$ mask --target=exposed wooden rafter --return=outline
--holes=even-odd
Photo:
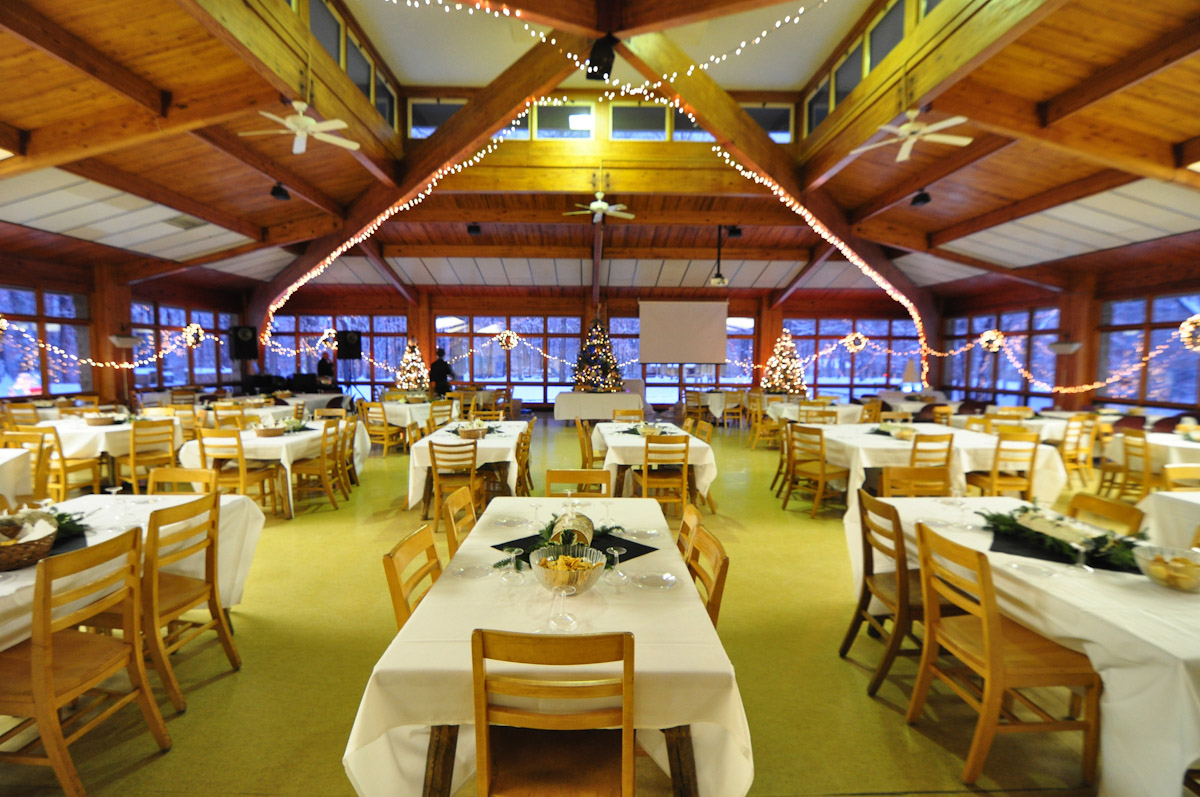
[[[619,20],[611,30],[621,39],[644,33],[663,30],[778,4],[778,0],[624,0],[619,6]]]
[[[930,246],[936,248],[962,237],[1045,210],[1125,185],[1138,179],[1135,175],[1115,170],[1105,170],[1086,177],[1048,190],[1027,198],[965,220],[928,235]]]
[[[1123,91],[1200,52],[1200,19],[1196,19],[1159,39],[1143,47],[1092,75],[1083,81],[1036,105],[1041,126],[1054,125],[1073,114],[1119,92]]]
[[[366,239],[359,244],[359,249],[377,273],[390,285],[394,288],[411,304],[415,304],[417,300],[414,294],[414,289],[404,283],[383,257],[378,242],[373,239]]]
[[[0,6],[0,29],[12,35],[62,63],[96,80],[158,116],[166,116],[171,102],[170,93],[155,87],[152,83],[124,67],[94,47],[28,6],[23,0],[5,0]]]
[[[24,155],[26,148],[29,136],[28,132],[14,126],[0,122],[0,148],[14,155]]]
[[[529,244],[525,243],[507,244],[382,244],[384,257],[394,257],[565,258],[592,259],[593,246],[590,242],[585,244]],[[605,259],[639,259],[712,260],[714,251],[712,247],[651,245],[622,247],[604,246]],[[743,248],[733,249],[725,247],[722,254],[731,260],[770,261],[791,261],[806,260],[811,252],[805,248]]]
[[[519,199],[509,197],[513,200],[500,207],[476,208],[462,208],[443,205],[430,207],[433,203],[428,201],[409,211],[397,222],[385,222],[384,231],[397,226],[412,224],[462,224],[475,222],[483,224],[558,224],[581,226],[592,224],[591,217],[586,215],[564,216],[561,209],[523,207]],[[614,226],[635,225],[707,227],[719,225],[740,225],[744,227],[769,226],[801,226],[802,220],[773,200],[771,205],[748,214],[745,210],[717,208],[702,210],[679,209],[657,210],[652,214],[639,213],[634,219],[606,219],[605,223]]]
[[[1190,166],[1195,165],[1200,169],[1200,137],[1196,137],[1176,144],[1173,148],[1177,168],[1186,169]]]
[[[770,300],[770,307],[774,309],[780,307],[798,288],[802,279],[809,273],[827,260],[836,250],[827,242],[823,242],[814,249],[813,254],[786,286],[774,293]]]
[[[602,216],[600,222],[594,224],[594,237],[592,251],[592,275],[591,279],[592,295],[592,307],[598,307],[600,299],[600,265],[604,246],[603,237],[605,217]]]

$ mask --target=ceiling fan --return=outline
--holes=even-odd
[[[969,145],[974,139],[969,136],[943,134],[939,132],[969,121],[966,116],[956,116],[933,123],[915,121],[920,110],[910,110],[906,112],[907,120],[898,126],[887,124],[880,126],[880,130],[894,135],[894,137],[856,148],[851,154],[859,154],[880,147],[900,143],[900,147],[896,157],[896,162],[903,162],[908,160],[914,147],[918,141],[926,141],[960,147]]]
[[[587,205],[576,203],[574,205],[582,210],[564,212],[563,216],[593,214],[593,223],[599,223],[605,215],[623,219],[634,219],[635,214],[625,211],[626,206],[622,204],[615,204],[611,205],[605,201],[603,192],[596,192],[594,200]]]
[[[248,131],[239,134],[243,136],[276,135],[294,135],[292,153],[297,155],[305,153],[309,137],[353,151],[360,149],[360,143],[337,136],[329,135],[330,131],[347,129],[347,123],[340,119],[334,119],[319,121],[307,115],[308,103],[302,100],[294,100],[291,104],[296,113],[284,117],[265,111],[258,111],[261,115],[283,126],[283,129]]]

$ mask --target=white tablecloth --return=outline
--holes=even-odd
[[[263,407],[243,407],[242,412],[247,423],[260,424],[266,422],[275,422],[294,417],[294,410],[292,406],[271,405]],[[214,427],[217,413],[210,408],[205,417],[205,425],[210,428]],[[222,410],[222,412],[236,412]],[[306,406],[306,412],[310,411]]]
[[[1041,441],[1062,441],[1066,429],[1067,421],[1059,418],[1036,418],[1014,419],[1012,424],[1019,424],[1032,432],[1037,432]],[[950,420],[953,427],[962,429],[966,429],[968,419],[979,416],[959,415],[953,415]]]
[[[528,424],[520,421],[507,421],[498,423],[489,423],[489,426],[498,426],[500,430],[476,441],[476,466],[496,462],[508,462],[507,482],[511,493],[516,494],[517,474],[516,447],[520,433],[524,431]],[[470,442],[455,434],[458,424],[450,424],[421,439],[410,449],[410,459],[408,507],[413,509],[422,500],[431,463],[429,441],[452,444]]]
[[[125,455],[129,453],[132,428],[130,422],[101,426],[89,426],[82,418],[70,418],[57,420],[40,422],[38,426],[54,426],[57,430],[65,458],[91,458],[106,454],[116,457]],[[178,450],[183,443],[182,426],[178,419],[174,419],[175,432],[174,447]]]
[[[703,400],[709,411],[716,419],[720,419],[728,404],[734,408],[742,407],[746,401],[744,392],[733,391],[712,393],[703,393]]]
[[[367,686],[342,760],[349,778],[359,795],[416,795],[421,791],[430,725],[460,725],[453,787],[456,791],[475,769],[470,634],[477,627],[532,633],[545,628],[551,597],[529,574],[525,585],[508,587],[495,575],[475,581],[454,576],[454,567],[492,564],[504,556],[492,546],[530,533],[531,528],[500,527],[493,522],[500,517],[533,517],[533,507],[541,507],[541,517],[558,510],[561,499],[500,498],[493,501],[444,573],[375,666]],[[701,794],[734,797],[746,794],[753,779],[753,761],[748,727],[733,668],[687,574],[654,499],[621,499],[611,502],[611,520],[631,528],[656,529],[661,535],[646,542],[660,549],[622,565],[625,572],[670,571],[680,582],[670,590],[649,590],[631,585],[618,589],[602,581],[585,594],[568,599],[581,633],[633,632],[635,639],[635,726],[641,743],[666,772],[665,747],[659,729],[690,724]],[[593,504],[593,518],[600,522],[605,512]]]
[[[822,408],[836,412],[839,424],[857,424],[861,420],[863,408],[861,405],[843,405],[833,404]],[[766,412],[771,418],[778,421],[782,419],[793,421],[798,420],[800,407],[794,403],[777,403],[767,405]]]
[[[645,437],[621,432],[632,427],[627,423],[597,423],[592,431],[592,445],[597,452],[607,447],[604,466],[611,473],[610,484],[614,485],[619,465],[640,467],[644,464]],[[696,488],[702,496],[707,496],[709,488],[717,476],[717,466],[712,446],[689,434],[688,463],[692,470]],[[668,435],[680,435],[687,433],[673,424],[659,423],[659,427]],[[629,485],[624,485],[622,494],[630,496]]]
[[[577,417],[586,420],[611,420],[615,409],[628,409],[639,410],[643,409],[642,395],[632,393],[593,393],[569,391],[559,393],[555,396],[554,407],[554,420],[569,421]]]
[[[265,518],[252,500],[243,496],[222,495],[218,533],[218,585],[222,605],[228,607],[240,603],[245,583]],[[84,514],[83,523],[91,528],[87,533],[89,545],[102,542],[136,526],[146,529],[151,511],[188,502],[189,496],[134,496],[86,495],[57,504],[62,511]],[[30,637],[36,566],[9,572],[10,577],[0,580],[0,649],[8,648]],[[204,576],[203,553],[166,567],[167,571],[197,577]],[[62,589],[80,580],[73,577],[59,581]]]
[[[1190,547],[1200,525],[1200,492],[1164,492],[1152,492],[1137,505],[1146,515],[1146,527],[1150,541],[1159,545],[1180,548]]]
[[[405,427],[411,422],[415,422],[422,427],[431,415],[431,402],[419,403],[383,402],[385,417],[389,424]],[[461,413],[461,405],[456,399],[452,404],[452,412],[451,417],[455,419],[459,418]]]
[[[1146,439],[1149,446],[1152,472],[1161,472],[1164,464],[1191,463],[1200,463],[1200,443],[1190,442],[1180,435],[1169,433],[1156,433],[1146,432]],[[1106,446],[1103,453],[1105,457],[1116,462],[1124,462],[1123,434],[1116,434]]]
[[[989,553],[995,587],[1003,614],[1068,647],[1085,653],[1104,682],[1101,698],[1100,797],[1159,797],[1180,795],[1184,770],[1200,756],[1200,615],[1197,595],[1170,591],[1141,576],[1100,570],[1083,577],[1062,576],[1069,566],[998,553]],[[919,519],[960,523],[963,511],[933,499],[886,499],[898,508],[909,544],[915,556],[915,522]],[[938,526],[937,533],[978,550],[988,550],[991,533]],[[984,507],[992,511],[1010,511],[1023,503],[1012,498],[972,499],[971,511]],[[923,723],[937,722],[931,709],[926,709]],[[1036,565],[1019,571],[1006,565],[1018,563]]]
[[[29,450],[20,448],[0,449],[0,492],[12,505],[18,495],[32,495],[31,455]]]
[[[305,410],[310,413],[314,410],[329,407],[334,399],[343,399],[332,406],[351,409],[349,397],[341,393],[331,393],[314,394],[300,393],[282,399],[290,406],[294,406],[303,400],[305,404]]]

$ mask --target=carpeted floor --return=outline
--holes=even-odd
[[[756,770],[752,795],[1040,794],[1081,796],[1094,792],[1081,788],[1078,733],[999,736],[976,788],[964,787],[959,780],[974,723],[973,712],[948,690],[936,685],[920,725],[909,728],[903,720],[916,660],[900,660],[874,700],[864,693],[882,645],[864,635],[844,661],[836,653],[853,605],[840,507],[834,504],[810,521],[808,499],[794,500],[785,512],[767,489],[779,455],[773,450],[748,451],[744,433],[733,430],[713,437],[720,471],[714,490],[720,514],[703,513],[705,524],[723,541],[732,560],[719,631],[736,670],[752,733]],[[375,453],[362,476],[363,485],[336,511],[314,499],[301,503],[295,520],[268,519],[247,583],[244,602],[231,613],[244,668],[232,673],[216,640],[192,645],[176,657],[175,668],[188,700],[187,713],[175,714],[161,689],[156,690],[175,747],[160,755],[132,705],[72,747],[73,758],[91,795],[352,795],[340,762],[345,742],[373,664],[395,633],[380,557],[419,521],[417,513],[405,511],[408,457],[394,453],[385,460]],[[542,418],[535,433],[531,460],[539,493],[547,466],[578,467],[579,455],[574,428]],[[50,769],[0,765],[0,795],[60,794]],[[639,763],[639,794],[670,795],[670,781],[644,758]]]

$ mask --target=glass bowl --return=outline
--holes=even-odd
[[[584,593],[599,581],[605,569],[606,556],[603,552],[587,546],[574,544],[570,545],[551,545],[535,550],[530,554],[529,561],[536,580],[549,591],[564,587],[574,587],[576,595]],[[560,556],[568,556],[580,558],[593,564],[589,570],[555,570],[541,564],[546,559],[548,564]]]
[[[1142,573],[1159,585],[1176,590],[1195,593],[1200,591],[1200,551],[1147,545],[1140,545],[1133,549],[1134,559]]]

